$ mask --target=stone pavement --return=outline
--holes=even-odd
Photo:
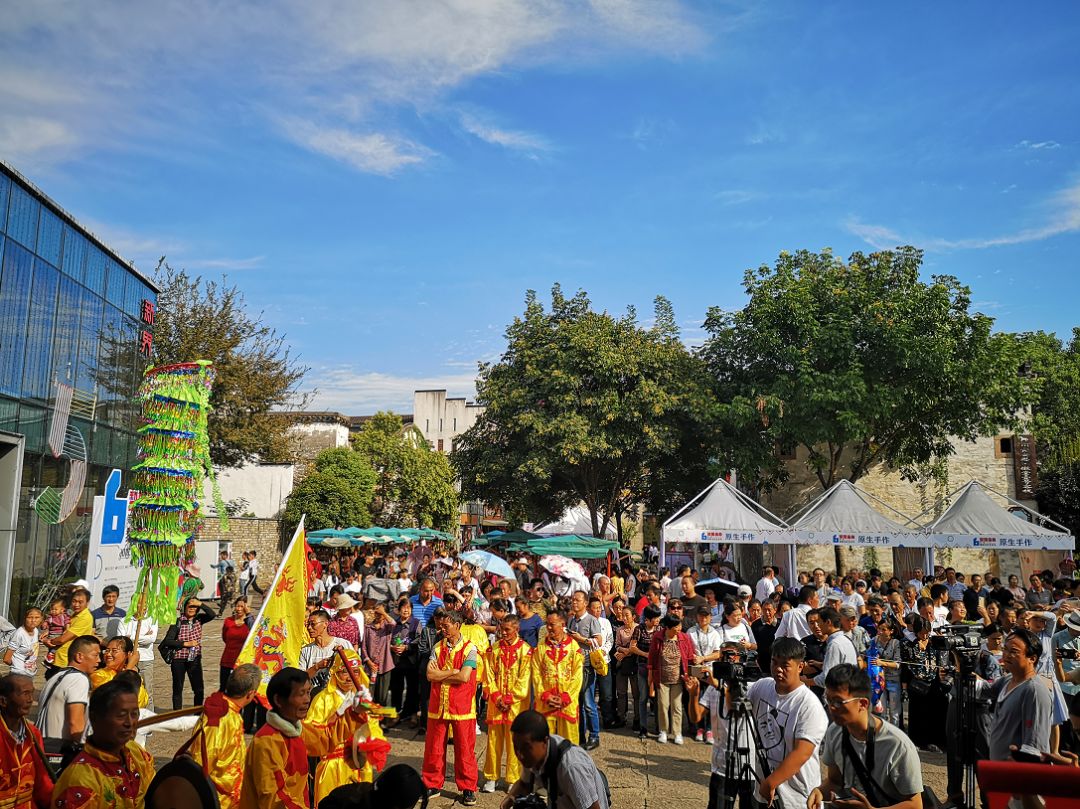
[[[682,747],[671,744],[661,745],[653,739],[642,741],[628,730],[603,733],[601,748],[593,752],[594,759],[610,780],[614,805],[620,809],[648,809],[652,807],[683,807],[704,809],[708,800],[709,767],[711,747],[689,740]],[[393,746],[390,756],[390,763],[405,762],[420,770],[425,740],[415,730],[404,726],[388,730],[387,735]],[[218,668],[222,646],[220,639],[221,621],[214,621],[204,627],[204,675],[207,695],[217,688]],[[942,799],[945,793],[945,756],[923,753],[922,758],[924,779]],[[160,764],[168,760],[186,739],[186,733],[156,733],[151,738],[148,746]],[[171,676],[162,664],[155,667],[155,702],[159,712],[171,708]],[[453,783],[452,750],[448,755],[447,781],[442,795],[431,800],[434,809],[445,809],[460,800],[460,794]],[[502,789],[493,794],[478,793],[479,806],[485,809],[497,809],[504,795]],[[481,769],[486,749],[486,735],[476,737],[477,758]],[[184,706],[193,704],[190,688],[185,686]],[[258,596],[254,596],[253,611],[258,609]]]

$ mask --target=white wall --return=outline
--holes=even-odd
[[[474,425],[484,408],[468,401],[464,398],[448,398],[445,390],[414,391],[413,423],[430,443],[438,450],[441,439],[443,453],[449,453],[452,449],[455,438]]]
[[[293,490],[296,467],[291,464],[249,464],[241,467],[217,470],[217,478],[222,500],[227,504],[232,500],[243,498],[249,503],[242,509],[241,514],[251,513],[258,518],[269,519],[276,518],[285,507],[286,499]],[[207,479],[204,489],[204,498],[207,513],[215,513],[210,483]]]

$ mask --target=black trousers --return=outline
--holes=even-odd
[[[178,710],[183,707],[183,691],[185,674],[189,680],[194,696],[194,705],[203,705],[204,693],[202,662],[201,656],[193,660],[179,659],[174,658],[171,665],[173,692],[173,710]]]
[[[227,681],[233,670],[231,667],[219,666],[219,690],[224,691]]]
[[[417,666],[403,663],[398,663],[391,673],[390,694],[391,705],[397,710],[400,717],[406,718],[416,713],[419,707],[419,670]]]
[[[371,691],[374,702],[380,705],[386,706],[389,704],[391,679],[393,671],[388,672],[379,672],[376,676],[371,684]]]

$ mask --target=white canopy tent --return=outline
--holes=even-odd
[[[664,523],[661,530],[660,565],[665,565],[666,550],[668,543],[707,544],[713,543],[734,544],[783,544],[791,547],[785,573],[794,570],[794,540],[785,523],[722,478],[719,478]]]
[[[561,536],[574,534],[587,537],[593,536],[593,529],[589,510],[584,504],[568,508],[559,519],[533,528],[532,532],[542,536]],[[616,540],[618,536],[616,527],[610,522],[604,532],[604,539]]]
[[[972,480],[951,495],[952,503],[946,511],[924,529],[931,547],[979,548],[984,549],[1073,551],[1074,538],[1066,527],[1043,516],[1029,507],[993,490],[976,480]],[[1029,515],[1030,519],[1016,516],[989,496],[990,491]]]

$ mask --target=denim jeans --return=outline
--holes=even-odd
[[[596,677],[595,670],[590,666],[585,666],[583,674],[583,682],[579,700],[582,724],[587,733],[587,739],[600,738],[600,720],[596,697]]]
[[[642,732],[648,732],[649,728],[649,688],[647,666],[640,661],[637,675],[638,685],[638,699],[636,708],[639,723]]]
[[[614,672],[613,665],[605,676],[597,676],[597,688],[599,709],[601,717],[606,722],[610,724],[616,719],[614,707]]]

